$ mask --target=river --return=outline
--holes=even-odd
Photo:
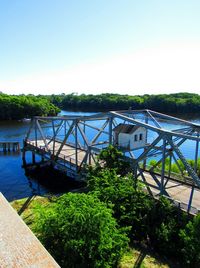
[[[27,197],[33,194],[44,195],[54,191],[48,187],[43,183],[38,183],[38,181],[29,176],[25,176],[25,171],[22,167],[21,153],[12,153],[14,152],[4,154],[3,152],[0,152],[0,190],[9,201],[22,198]],[[0,121],[0,141],[19,141],[22,148],[22,143],[30,124],[30,122],[8,121]],[[72,112],[62,111],[61,114],[64,115],[73,115],[71,114],[80,115],[90,115],[93,113],[77,112]],[[200,117],[189,117],[188,120],[193,122],[200,123]],[[41,174],[40,182],[46,180],[45,174]],[[190,152],[188,143],[186,150]],[[70,187],[66,190],[70,191],[71,189]],[[187,119],[186,115],[184,118]]]

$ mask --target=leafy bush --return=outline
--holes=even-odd
[[[170,256],[177,256],[179,253],[180,244],[179,233],[180,229],[186,225],[187,221],[187,216],[172,204],[170,201],[163,197],[161,197],[160,200],[155,200],[152,208],[151,215],[151,219],[149,223],[149,229],[148,234],[150,239],[151,245],[153,245],[155,249],[161,253]]]
[[[88,189],[98,197],[102,201],[113,207],[114,215],[120,225],[124,227],[127,226],[131,227],[130,229],[129,236],[132,242],[141,241],[149,242],[159,253],[170,256],[175,256],[180,253],[180,249],[181,245],[179,235],[180,229],[186,225],[188,221],[187,215],[182,212],[177,208],[167,199],[161,196],[160,200],[155,200],[143,191],[142,184],[133,178],[133,176],[127,173],[130,169],[130,164],[127,170],[123,166],[125,161],[122,154],[115,149],[110,147],[102,151],[101,156],[104,166],[100,165],[95,168],[90,168],[90,172],[88,174]],[[157,162],[152,160],[150,164],[156,164]],[[168,164],[169,160],[168,158],[165,163]],[[123,171],[127,175],[122,175]],[[110,154],[112,157],[109,158]]]
[[[130,175],[123,177],[117,174],[115,169],[102,169],[97,174],[91,173],[87,180],[88,184],[88,189],[93,193],[102,201],[113,207],[114,215],[118,222],[122,226],[130,226],[130,236],[131,240],[137,239],[142,240],[146,239],[147,232],[148,228],[149,215],[153,203],[153,199],[143,191],[139,184],[136,185],[132,176]]]
[[[115,170],[117,174],[123,176],[131,172],[131,169],[130,162],[127,161],[124,156],[123,153],[114,146],[113,145],[109,145],[106,149],[101,150],[100,154],[98,155],[98,159],[100,163],[100,164],[97,163],[95,169],[94,167],[95,172],[94,172],[96,175],[96,171],[97,172],[103,168]]]
[[[128,243],[128,239],[122,230],[117,229],[116,221],[112,216],[112,211],[96,198],[91,195],[81,194],[74,194],[70,193],[58,198],[56,202],[45,208],[38,209],[38,216],[35,226],[35,230],[42,242],[62,267],[112,267],[116,267],[117,264]]]
[[[198,268],[200,264],[200,214],[187,224],[185,228],[180,231],[179,235],[182,243],[182,247],[181,251],[182,255],[182,260],[184,261],[184,265],[188,267],[191,267]]]

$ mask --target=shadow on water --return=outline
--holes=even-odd
[[[33,194],[38,195],[43,195],[41,191],[40,190],[41,187],[46,189],[48,194],[52,194],[56,195],[76,190],[80,190],[82,188],[86,186],[87,185],[83,182],[76,181],[72,178],[67,177],[64,173],[60,171],[55,169],[51,166],[38,166],[32,167],[34,166],[30,166],[26,168],[25,169],[25,174],[29,181],[29,185],[33,190]],[[37,183],[37,188],[33,187],[33,185],[36,185]]]

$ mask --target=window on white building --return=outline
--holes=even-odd
[[[136,142],[138,139],[138,135],[136,133],[134,136],[134,141]]]

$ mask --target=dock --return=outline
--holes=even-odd
[[[12,152],[10,151],[16,152],[20,152],[20,143],[16,141],[0,141],[0,150],[4,152]]]

